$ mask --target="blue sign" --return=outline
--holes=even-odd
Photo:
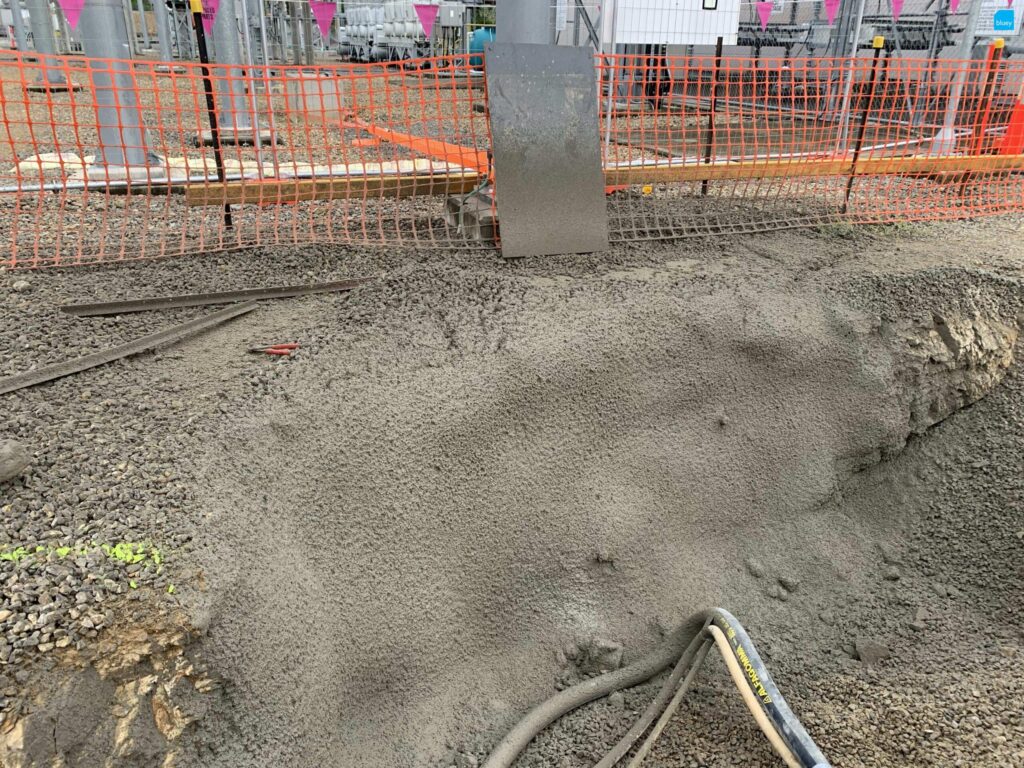
[[[1004,31],[1013,32],[1014,29],[1015,15],[1014,9],[1001,9],[994,12],[993,20],[993,29],[996,31]]]

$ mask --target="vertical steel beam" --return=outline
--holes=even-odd
[[[156,18],[157,38],[159,53],[161,60],[169,63],[173,58],[171,42],[171,22],[169,16],[169,11],[165,4],[165,0],[153,0],[153,5]]]
[[[27,6],[30,17],[30,23],[35,51],[43,55],[54,56],[58,53],[56,45],[52,12],[48,0],[27,0]],[[42,76],[45,83],[49,85],[66,86],[66,78],[59,68],[45,65],[42,69]]]
[[[20,0],[10,0],[10,5],[12,16],[12,24],[14,31],[15,39],[19,50],[25,54],[29,49]]]
[[[147,166],[150,160],[143,121],[130,65],[128,61],[109,61],[131,59],[127,26],[121,0],[88,0],[81,14],[78,31],[89,66],[96,107],[100,146],[100,163],[109,167]]]
[[[145,50],[152,50],[152,42],[149,33],[144,3],[144,0],[136,0],[137,7],[141,24],[141,29],[143,41],[143,46]]]
[[[230,140],[233,136],[237,140],[237,134],[241,131],[248,132],[252,130],[252,122],[246,95],[242,54],[234,0],[221,0],[212,32],[215,49],[215,62],[222,65],[233,65],[229,68],[221,67],[215,72],[219,77],[217,84],[219,96],[220,129]]]

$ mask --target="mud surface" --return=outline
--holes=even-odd
[[[89,498],[88,535],[157,542],[163,554],[160,571],[106,565],[94,630],[64,609],[55,622],[74,642],[46,653],[36,644],[10,646],[7,728],[30,733],[65,699],[45,694],[70,669],[97,690],[94,727],[55,746],[5,742],[10,765],[43,765],[55,748],[73,766],[87,744],[117,743],[117,766],[171,752],[179,766],[473,765],[525,709],[576,678],[635,659],[680,619],[709,604],[723,605],[746,623],[796,711],[836,765],[1009,765],[1020,760],[1021,539],[1024,535],[1021,479],[1024,397],[1016,351],[1024,252],[1005,251],[1017,222],[1004,219],[977,224],[895,230],[829,230],[503,264],[480,254],[425,258],[355,252],[244,256],[130,267],[122,285],[196,290],[367,274],[375,278],[350,294],[268,303],[253,316],[161,353],[5,400],[23,444],[53,446],[43,434],[84,385],[113,404],[93,420],[109,443],[108,465],[144,452],[147,482],[137,481],[135,510]],[[775,764],[716,660],[651,758],[653,765]],[[648,686],[579,711],[536,740],[521,765],[586,766],[621,735],[655,689]],[[71,345],[94,341],[48,309],[60,297],[108,299],[110,271],[39,274],[4,309],[37,362],[60,355],[58,343],[32,331],[54,323]],[[89,461],[52,446],[12,487],[32,519],[4,519],[10,542],[41,539],[45,494]],[[117,644],[127,615],[141,622],[154,604],[177,604],[189,623],[188,637]],[[20,565],[6,582],[59,596],[63,577]],[[245,355],[248,343],[294,339],[304,345],[295,359],[271,361]],[[89,651],[106,637],[133,658],[91,678]],[[113,340],[160,327],[156,318],[125,318],[98,326]],[[122,493],[121,475],[99,472],[91,486]],[[124,457],[113,439],[127,427],[141,446]],[[890,656],[870,666],[856,656],[873,641]],[[55,546],[82,536],[49,520]],[[86,557],[70,577],[85,580],[93,564]]]

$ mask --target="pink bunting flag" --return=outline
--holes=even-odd
[[[841,0],[824,0],[824,5],[828,23],[831,26],[834,22],[841,4]]]
[[[431,38],[432,30],[440,9],[438,5],[422,4],[414,4],[414,8],[421,25],[427,38]]]
[[[75,30],[86,0],[58,0],[60,6],[70,27]]]
[[[309,0],[312,12],[322,36],[325,41],[328,39],[330,29],[336,10],[336,6],[333,0]]]
[[[950,12],[956,14],[960,4],[960,0],[950,0]]]
[[[902,12],[904,0],[891,0],[892,6],[892,13],[894,20],[898,20]]]
[[[204,32],[208,35],[212,34],[213,27],[219,6],[220,0],[203,0],[202,5],[203,9],[202,16],[202,20]]]
[[[771,15],[772,15],[774,3],[770,0],[762,0],[756,3],[756,9],[760,20],[762,31],[766,30]]]

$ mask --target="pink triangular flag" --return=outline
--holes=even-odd
[[[440,9],[438,5],[422,4],[414,4],[415,11],[426,36],[426,37],[431,38],[432,30]]]
[[[333,0],[310,0],[310,4],[312,12],[322,36],[325,41],[328,39],[330,29],[336,10],[336,6]]]
[[[203,9],[202,16],[202,20],[204,32],[208,35],[212,34],[213,27],[219,6],[220,0],[203,0],[202,5]]]
[[[956,14],[958,10],[960,4],[960,0],[950,0],[950,9],[951,13]]]
[[[774,3],[770,0],[762,0],[756,3],[756,8],[761,24],[762,31],[766,30],[770,17],[772,14]]]
[[[58,0],[60,6],[70,27],[75,30],[86,0]]]
[[[841,0],[824,0],[824,5],[826,13],[827,19],[829,25],[833,24],[841,4]]]
[[[904,0],[891,0],[892,8],[892,14],[894,19],[898,20],[902,12]]]

